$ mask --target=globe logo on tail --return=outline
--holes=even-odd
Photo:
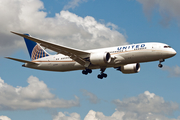
[[[34,60],[48,56],[50,56],[37,44],[33,49],[31,56],[31,60]]]

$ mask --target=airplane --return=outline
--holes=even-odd
[[[22,34],[14,32],[11,31],[11,33],[18,35],[24,38],[29,53],[31,60],[31,61],[24,60],[10,57],[6,57],[6,58],[20,62],[25,63],[25,64],[21,65],[24,67],[36,69],[40,70],[53,71],[61,72],[78,70],[82,70],[82,74],[86,75],[93,72],[91,71],[94,69],[100,69],[101,73],[96,76],[100,79],[102,79],[107,77],[107,73],[104,73],[106,69],[112,67],[119,71],[120,71],[125,74],[138,73],[140,70],[140,63],[147,62],[155,61],[159,61],[158,67],[162,68],[163,66],[161,63],[165,61],[165,59],[172,57],[176,55],[176,51],[168,45],[163,43],[153,42],[146,43],[142,43],[127,45],[119,46],[104,48],[89,50],[80,50],[68,47],[43,40],[33,37],[28,34]],[[51,55],[45,51],[46,48],[56,52],[58,53],[55,55]]]

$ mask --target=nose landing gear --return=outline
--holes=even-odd
[[[160,68],[164,67],[163,66],[161,63],[165,61],[165,59],[160,59],[159,62],[158,67]]]

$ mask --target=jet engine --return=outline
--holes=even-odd
[[[138,73],[140,70],[140,64],[139,63],[135,63],[133,64],[128,64],[120,67],[120,71],[125,74]]]
[[[90,62],[94,65],[105,65],[111,62],[111,56],[109,52],[99,52],[97,53],[91,53],[90,58]]]

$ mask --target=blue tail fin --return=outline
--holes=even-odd
[[[28,51],[30,56],[31,60],[34,60],[48,56],[50,55],[38,44],[37,43],[26,38],[24,38]],[[24,34],[29,36],[31,35],[28,34]]]

